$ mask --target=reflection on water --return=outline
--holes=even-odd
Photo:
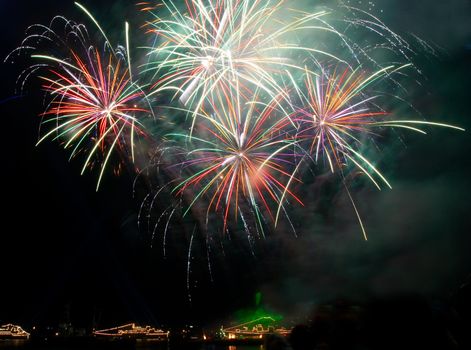
[[[264,349],[263,345],[236,345],[238,346],[232,345],[227,346],[219,345],[204,345],[199,349],[202,350],[264,350]]]
[[[187,345],[183,346],[152,343],[141,342],[137,342],[133,344],[119,343],[120,342],[113,343],[89,344],[66,344],[68,345],[49,344],[45,343],[41,344],[35,344],[28,341],[18,340],[14,340],[10,341],[0,341],[0,349],[4,350],[13,348],[19,350],[35,349],[46,350],[119,350],[123,349],[130,350],[136,349],[137,350],[264,350],[263,345],[217,345],[213,344],[193,345]]]
[[[262,345],[231,345],[227,346],[223,345],[213,345],[205,344],[198,349],[201,350],[264,350],[264,346]]]

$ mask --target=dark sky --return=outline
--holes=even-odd
[[[253,307],[255,293],[261,290],[266,308],[285,314],[306,313],[313,305],[343,296],[358,300],[404,294],[418,294],[430,298],[448,298],[471,273],[470,180],[470,133],[434,129],[426,136],[403,134],[404,143],[395,142],[390,148],[383,146],[384,168],[394,189],[378,192],[368,186],[356,188],[354,194],[369,232],[370,240],[365,243],[345,193],[337,190],[327,175],[304,187],[303,194],[310,205],[302,210],[295,210],[292,217],[298,229],[298,239],[288,232],[277,231],[260,243],[255,258],[240,239],[225,243],[226,256],[215,252],[211,282],[206,261],[204,244],[196,240],[191,278],[191,303],[188,296],[187,274],[188,233],[175,226],[168,243],[169,254],[164,259],[161,246],[150,247],[147,233],[137,227],[137,215],[142,197],[132,195],[133,175],[124,173],[121,177],[108,176],[99,192],[95,193],[95,175],[80,176],[80,162],[68,162],[68,154],[53,142],[34,147],[37,138],[42,96],[32,83],[23,96],[15,96],[15,81],[20,69],[14,66],[2,64],[0,103],[4,157],[0,251],[1,280],[0,297],[0,323],[12,321],[27,325],[35,323],[54,323],[63,319],[68,306],[73,322],[89,327],[94,315],[102,326],[133,320],[154,323],[177,323],[189,320],[209,321],[229,317],[236,310]],[[440,1],[384,1],[375,2],[386,23],[400,33],[413,32],[445,49],[447,53],[437,59],[424,59],[422,66],[427,80],[423,88],[413,93],[414,102],[428,119],[455,123],[470,130],[471,72],[471,4],[466,0]],[[64,14],[79,21],[86,21],[71,1],[56,0],[30,1],[10,1],[0,0],[2,42],[0,53],[2,58],[20,43],[26,27],[33,23],[47,23],[54,14]],[[124,16],[133,23],[135,6],[129,1],[87,1],[82,1],[108,29],[122,25]]]

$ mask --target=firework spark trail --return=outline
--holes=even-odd
[[[166,257],[166,248],[167,234],[170,223],[173,216],[176,210],[176,208],[174,207],[171,212],[167,221],[166,224],[164,231],[163,242],[163,256]]]
[[[253,256],[255,257],[255,254],[252,241],[252,237],[247,221],[246,221],[242,211],[239,207],[238,209],[239,211],[239,215],[243,224],[247,239],[252,255]]]
[[[191,269],[191,261],[192,257],[191,255],[193,243],[193,241],[196,229],[196,226],[195,226],[191,235],[191,236],[188,249],[187,266],[187,289],[189,302],[191,303],[192,299],[191,294],[190,277]]]
[[[149,230],[151,226],[152,215],[150,214],[154,209],[155,204],[159,196],[162,192],[166,191],[169,186],[173,183],[170,181],[159,188],[152,197],[150,201],[149,207],[147,211],[147,229]],[[154,226],[151,238],[152,242],[153,241],[156,231],[163,214],[167,212],[172,206],[171,204],[164,210]],[[138,216],[139,222],[142,215],[142,210],[144,206],[148,203],[150,196],[151,198],[151,193],[148,193],[145,197],[141,204],[141,209]],[[134,188],[137,185],[133,184]],[[135,180],[137,182],[137,176]],[[142,171],[141,173],[138,175],[141,175]]]
[[[138,214],[137,219],[137,225],[138,229],[141,227],[141,223],[142,213],[149,197],[151,196],[151,193],[148,193],[144,198],[141,203]]]
[[[156,234],[157,229],[163,217],[167,215],[168,211],[173,208],[172,204],[165,209],[163,210],[156,223],[154,226],[154,227],[151,238],[151,247],[153,246],[153,242]],[[164,251],[164,257],[165,255],[165,249],[163,249]],[[149,220],[151,216],[149,214]]]
[[[88,48],[84,44],[88,39],[88,32],[84,25],[75,23],[62,16],[56,16],[50,21],[49,26],[38,24],[33,24],[26,29],[26,36],[18,47],[11,51],[6,57],[4,62],[12,62],[24,52],[37,52],[41,50],[44,45],[46,45],[46,50],[60,51],[64,48],[69,48],[69,42],[78,43],[82,49],[86,50]],[[23,92],[26,84],[31,76],[34,76],[38,70],[49,67],[49,64],[35,64],[25,69],[19,74],[16,85],[21,85],[20,91]],[[57,34],[53,28],[62,23],[61,30],[65,30],[67,34],[64,38]]]
[[[210,280],[212,283],[214,282],[212,269],[211,258],[211,241],[210,236],[208,233],[206,236],[206,244],[207,262],[208,270],[210,278]]]

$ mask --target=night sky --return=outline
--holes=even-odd
[[[132,184],[135,174],[123,172],[119,177],[107,176],[99,192],[95,193],[96,175],[90,173],[80,176],[81,162],[68,162],[68,153],[52,141],[36,147],[43,94],[38,89],[37,81],[29,83],[23,96],[15,95],[15,81],[22,67],[1,63],[0,115],[2,119],[3,179],[0,249],[1,282],[0,293],[0,323],[15,322],[27,327],[33,324],[56,324],[64,320],[67,309],[74,324],[89,328],[93,319],[102,327],[132,321],[155,324],[208,323],[230,319],[237,310],[255,308],[255,294],[260,291],[265,309],[288,316],[306,315],[317,304],[343,297],[361,302],[400,295],[419,295],[430,300],[447,300],[471,274],[471,230],[470,209],[471,133],[434,128],[427,136],[404,133],[389,145],[382,145],[383,169],[394,189],[377,192],[371,185],[357,186],[353,191],[369,233],[369,241],[365,242],[348,199],[328,173],[305,185],[302,194],[309,205],[305,209],[295,208],[291,217],[297,228],[297,238],[288,230],[277,230],[258,243],[255,257],[241,237],[224,243],[225,253],[215,251],[210,275],[202,237],[198,237],[194,245],[189,291],[187,285],[188,233],[176,224],[172,227],[165,258],[160,243],[151,246],[147,229],[138,229],[137,218],[143,190],[133,196]],[[438,58],[423,57],[421,65],[426,80],[422,88],[412,92],[413,102],[428,120],[439,120],[471,129],[471,2],[464,0],[436,1],[419,0],[381,1],[375,3],[387,25],[400,33],[412,32],[443,49],[445,53]],[[27,25],[47,22],[57,13],[87,23],[81,12],[68,0],[16,1],[0,0],[1,58],[21,43]],[[117,26],[121,30],[125,18],[137,29],[140,23],[132,0],[99,1],[82,0],[109,32]]]

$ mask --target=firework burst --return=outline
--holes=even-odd
[[[164,1],[157,8],[144,3],[144,9],[153,15],[154,20],[148,24],[148,31],[156,35],[157,46],[149,48],[149,61],[143,72],[154,72],[156,79],[154,94],[172,90],[183,104],[196,113],[215,90],[229,88],[239,90],[254,88],[264,91],[273,98],[286,90],[278,76],[289,69],[302,70],[288,54],[303,51],[308,54],[318,54],[325,58],[333,58],[333,55],[320,49],[305,47],[296,42],[296,34],[307,29],[337,33],[320,19],[328,13],[324,11],[299,15],[289,22],[281,19],[286,17],[282,1],[242,0],[187,0],[185,9],[180,9],[171,1]],[[159,13],[165,9],[171,14],[169,19],[160,17]],[[291,36],[291,42],[287,42],[286,36]]]
[[[294,159],[296,152],[296,140],[289,136],[288,131],[290,124],[289,118],[278,115],[280,111],[277,107],[278,103],[276,99],[268,103],[256,102],[232,102],[241,100],[229,93],[225,96],[219,94],[210,101],[211,110],[203,110],[198,116],[200,120],[194,135],[184,134],[172,134],[175,138],[183,139],[189,149],[186,159],[181,165],[184,171],[190,169],[190,174],[173,190],[182,195],[191,190],[191,200],[186,213],[199,201],[205,202],[207,219],[210,211],[222,212],[224,217],[224,226],[226,228],[230,211],[234,213],[235,218],[240,217],[246,223],[243,214],[244,208],[248,208],[254,214],[259,226],[263,231],[263,212],[276,222],[287,197],[301,204],[301,200],[290,190],[290,184],[294,181],[300,181],[295,178],[296,166]]]
[[[427,134],[422,127],[427,126],[438,126],[460,130],[465,130],[448,124],[416,120],[388,120],[390,113],[384,111],[377,99],[385,96],[377,91],[372,94],[368,89],[382,79],[391,80],[394,74],[411,65],[407,64],[399,67],[392,66],[386,67],[369,75],[359,68],[352,71],[345,69],[341,74],[334,70],[333,74],[326,73],[313,77],[310,73],[305,73],[305,85],[303,89],[296,87],[297,96],[305,107],[298,109],[290,118],[299,125],[297,137],[307,143],[306,152],[317,164],[321,160],[326,160],[332,173],[339,170],[343,176],[343,169],[347,164],[351,163],[369,178],[377,188],[381,189],[378,179],[388,187],[392,188],[385,176],[381,173],[371,160],[364,156],[360,150],[366,142],[372,140],[380,134],[380,127],[391,127],[407,129],[423,134]],[[350,193],[348,193],[357,214],[366,240],[366,233]],[[399,98],[396,96],[386,96],[390,99]]]
[[[47,126],[52,125],[49,129],[40,139],[38,143],[50,138],[55,139],[66,139],[65,148],[72,147],[71,158],[84,148],[90,148],[88,155],[83,166],[82,173],[86,170],[97,150],[104,157],[97,185],[98,189],[105,168],[112,152],[117,147],[124,151],[127,147],[133,148],[134,134],[145,135],[136,114],[141,113],[149,113],[148,110],[138,107],[145,95],[139,87],[131,82],[129,69],[125,67],[110,54],[105,60],[96,49],[87,53],[87,61],[79,57],[75,52],[71,51],[72,63],[46,56],[32,56],[38,58],[43,58],[58,64],[57,68],[50,68],[50,77],[42,77],[44,90],[48,93],[52,100],[47,111],[42,114],[46,117],[42,124]]]
[[[127,22],[125,28],[127,49],[121,46],[114,49],[96,19],[81,4],[75,3],[89,17],[99,30],[104,38],[103,49],[99,50],[90,41],[86,27],[82,24],[77,24],[61,16],[54,17],[49,26],[37,24],[29,27],[21,46],[14,50],[6,59],[25,51],[37,62],[20,74],[19,80],[23,80],[22,88],[31,75],[37,75],[43,83],[42,87],[46,94],[47,108],[41,115],[43,119],[38,144],[48,140],[60,140],[66,149],[71,149],[70,159],[80,154],[85,154],[85,161],[83,165],[82,172],[96,164],[101,168],[97,183],[97,191],[114,150],[118,150],[125,155],[129,154],[134,162],[134,147],[135,137],[144,135],[145,131],[141,121],[142,117],[152,113],[142,86],[133,80],[130,63],[129,42],[129,26]],[[55,54],[41,54],[51,51]]]

